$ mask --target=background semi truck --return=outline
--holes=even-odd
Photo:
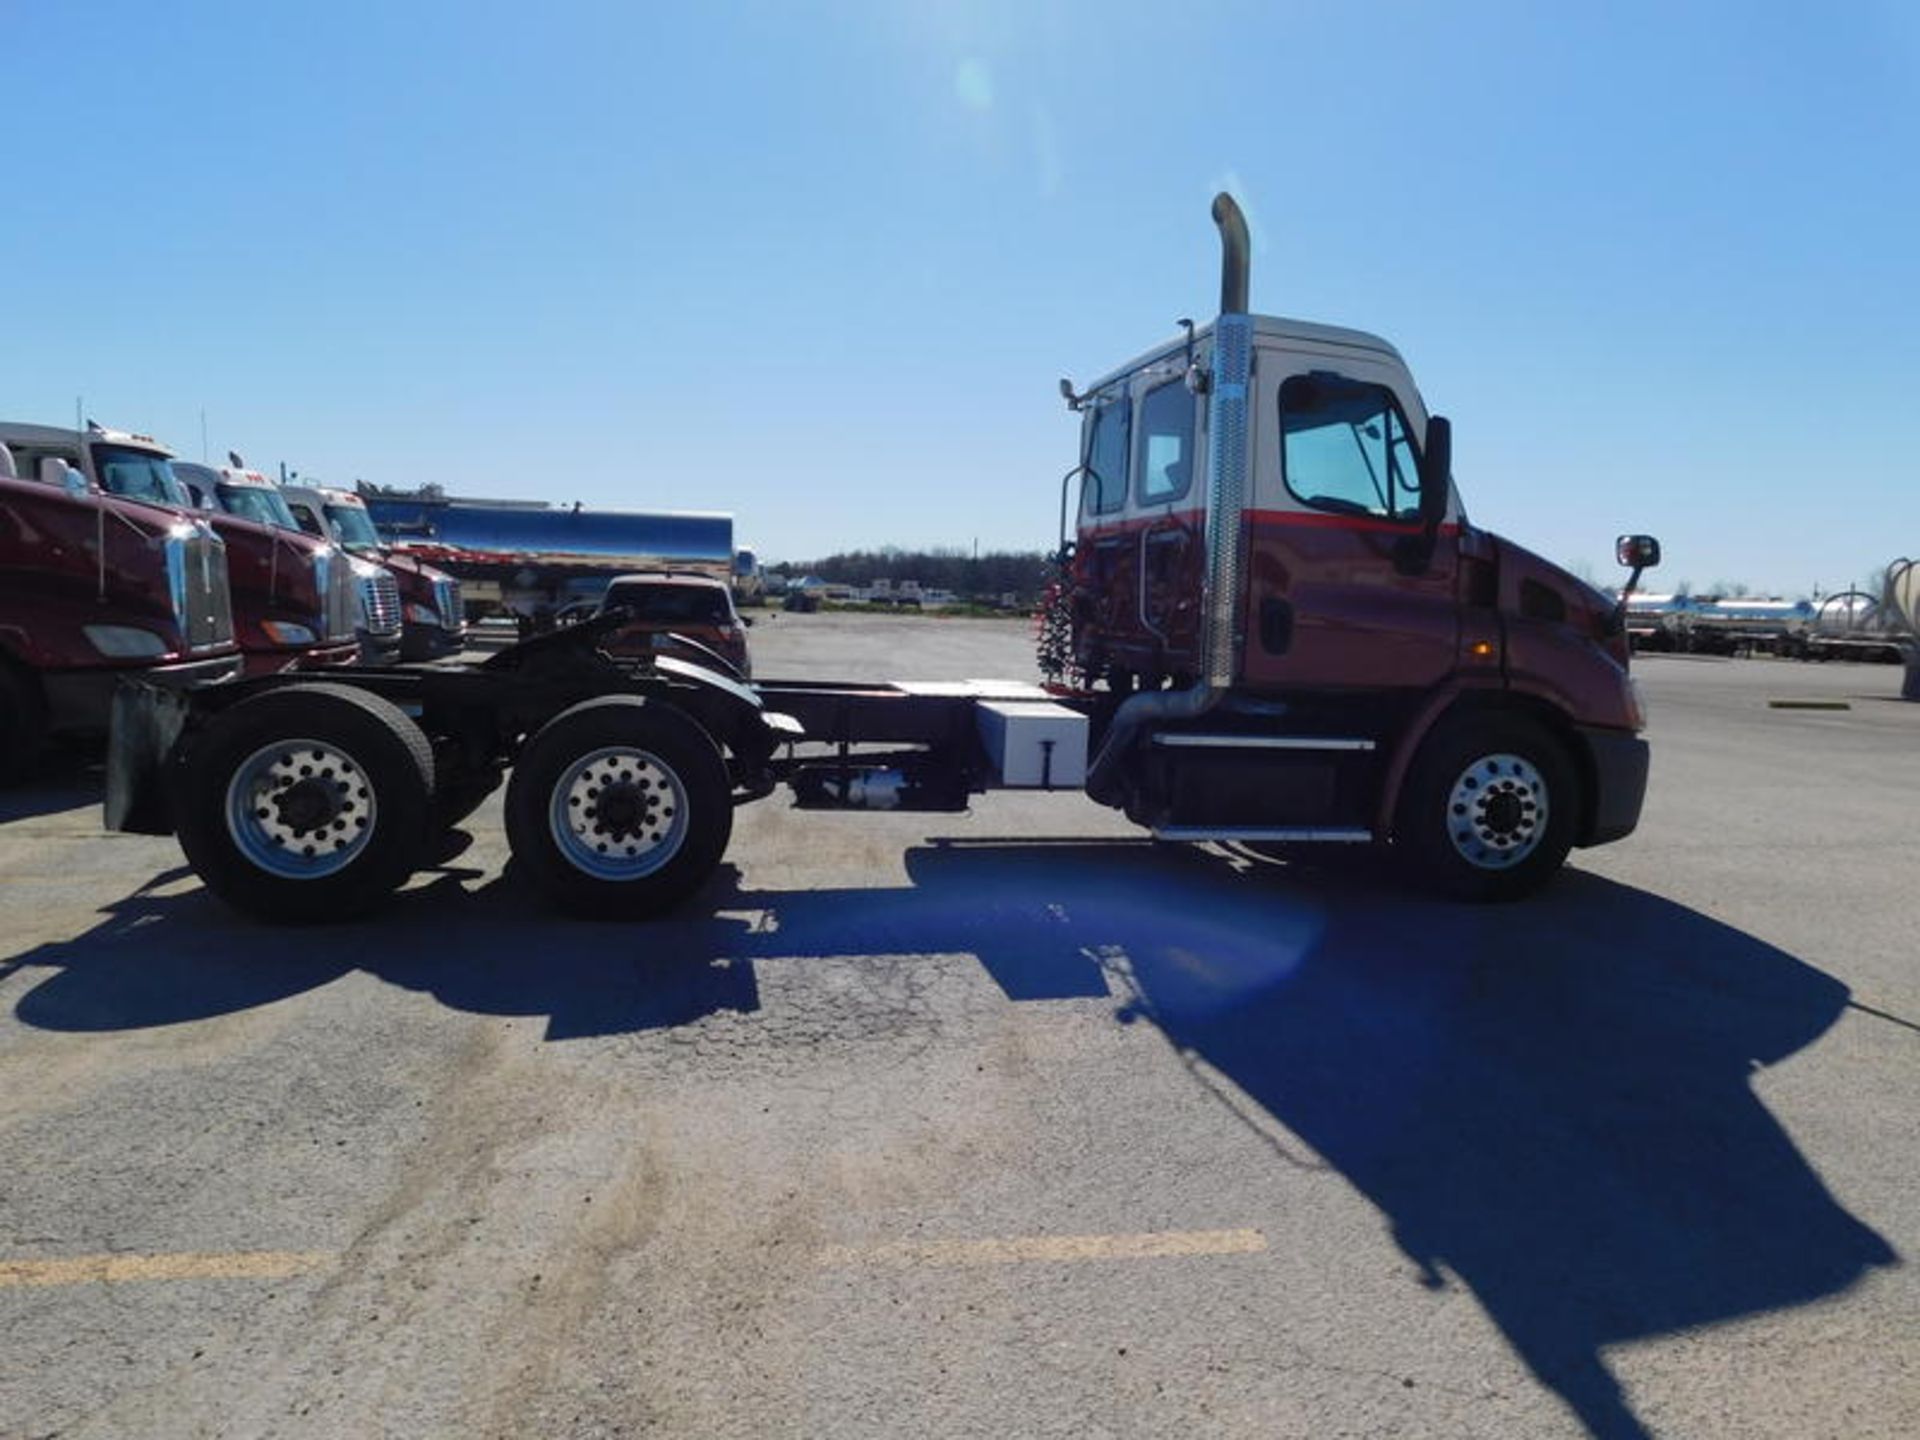
[[[350,640],[338,631],[344,592],[329,549],[241,515],[200,508],[175,472],[170,451],[151,437],[89,424],[84,429],[0,423],[0,443],[8,444],[20,469],[35,471],[50,459],[77,470],[90,486],[117,497],[173,511],[211,527],[223,542],[234,633],[250,675],[292,668],[325,668],[350,663],[356,658]]]
[[[1249,314],[1246,222],[1224,194],[1213,210],[1224,244],[1219,316],[1066,397],[1084,416],[1077,525],[1043,638],[1052,691],[1021,680],[945,685],[740,681],[667,655],[615,660],[598,643],[623,622],[617,610],[503,650],[480,665],[352,671],[337,684],[269,679],[180,697],[149,686],[123,690],[108,824],[125,824],[164,795],[187,858],[216,894],[266,918],[324,918],[362,911],[406,879],[434,839],[510,768],[504,815],[518,873],[572,912],[641,916],[671,905],[702,884],[724,855],[736,807],[788,785],[799,805],[951,811],[992,786],[1080,789],[1166,839],[1285,847],[1378,845],[1443,893],[1475,900],[1518,898],[1548,881],[1573,847],[1621,839],[1637,825],[1649,764],[1620,605],[1523,548],[1468,523],[1451,480],[1451,426],[1429,413],[1397,351],[1370,334]],[[1630,591],[1659,548],[1649,536],[1620,542]]]
[[[190,498],[201,510],[247,522],[247,543],[228,546],[230,585],[236,593],[261,596],[257,613],[247,612],[262,642],[249,651],[248,674],[282,668],[322,669],[355,663],[359,656],[357,624],[363,605],[363,580],[352,557],[338,546],[300,531],[275,493],[254,474],[174,460],[173,469]],[[275,647],[303,647],[304,652],[281,664]],[[261,530],[272,543],[255,543]]]
[[[300,527],[313,535],[329,537],[362,562],[380,567],[384,574],[370,576],[365,636],[370,658],[385,659],[393,624],[399,622],[398,657],[408,661],[431,660],[458,653],[465,643],[466,625],[461,585],[455,577],[418,556],[390,547],[376,531],[365,503],[357,493],[330,487],[284,485],[280,491]]]
[[[0,780],[19,779],[49,734],[105,733],[114,685],[129,673],[176,686],[231,679],[242,665],[234,642],[223,544],[206,521],[105,494],[58,458],[47,457],[34,478],[22,477],[10,448],[0,443]]]

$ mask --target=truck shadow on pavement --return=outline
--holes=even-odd
[[[1605,1346],[1832,1297],[1898,1256],[1838,1203],[1754,1093],[1753,1074],[1811,1044],[1843,1013],[1849,992],[1830,976],[1750,935],[1646,892],[1573,870],[1532,903],[1484,909],[1437,904],[1395,889],[1238,857],[1136,841],[931,842],[907,853],[908,887],[756,892],[727,866],[682,914],[642,926],[571,925],[538,914],[502,879],[468,891],[478,873],[449,868],[366,925],[270,933],[231,918],[201,892],[157,894],[183,872],[158,877],[82,939],[33,951],[0,968],[52,967],[16,1007],[23,1022],[86,1032],[172,1023],[283,999],[358,968],[475,1014],[548,1015],[550,1039],[687,1025],[715,1012],[759,1009],[754,960],[911,964],[914,955],[972,953],[1012,1001],[1100,1001],[1123,1023],[1151,1022],[1220,1099],[1273,1139],[1256,1106],[1371,1200],[1429,1287],[1466,1284],[1525,1361],[1597,1437],[1646,1435],[1601,1357]]]
[[[35,757],[29,777],[0,792],[0,824],[78,810],[88,810],[87,824],[95,824],[104,789],[104,772],[97,756],[78,749],[51,747]]]

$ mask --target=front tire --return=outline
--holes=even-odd
[[[668,910],[703,884],[724,855],[732,824],[731,782],[722,756],[704,730],[681,711],[635,696],[609,696],[583,702],[557,715],[528,742],[512,772],[504,808],[513,857],[548,902],[569,913],[604,918],[642,918]]]
[[[215,718],[187,755],[176,806],[180,842],[190,863],[210,890],[233,907],[263,920],[300,923],[352,918],[375,906],[410,876],[422,852],[433,786],[432,749],[416,724],[387,700],[343,685],[318,683],[287,685],[241,701]]]
[[[1581,799],[1574,768],[1564,748],[1542,727],[1523,716],[1482,713],[1457,715],[1441,721],[1423,743],[1402,788],[1393,841],[1420,882],[1448,897],[1475,902],[1511,901],[1534,893],[1559,871],[1571,847]]]

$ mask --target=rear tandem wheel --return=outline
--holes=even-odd
[[[260,919],[301,922],[351,918],[378,903],[410,877],[425,839],[434,775],[431,748],[418,726],[388,700],[343,684],[310,683],[285,686],[242,700],[215,718],[188,753],[175,808],[181,847],[206,886],[227,903]]]
[[[526,744],[511,774],[505,804],[508,837],[515,860],[550,904],[573,913],[604,918],[640,918],[664,911],[700,887],[718,864],[730,839],[732,820],[731,782],[720,752],[703,729],[681,711],[634,696],[606,696],[579,703],[552,719]]]

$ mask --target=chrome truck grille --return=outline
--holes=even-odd
[[[459,631],[463,626],[464,615],[462,598],[459,581],[450,577],[436,580],[433,585],[435,607],[441,616],[444,627],[451,631]]]
[[[189,651],[203,651],[232,641],[233,626],[224,543],[205,524],[183,525],[168,535],[164,543],[169,588],[178,625]]]
[[[333,547],[317,552],[313,561],[316,586],[322,601],[323,638],[332,641],[350,640],[354,637],[360,608],[358,589],[350,558],[343,552]]]
[[[388,635],[398,632],[401,626],[401,605],[397,583],[391,572],[381,567],[372,575],[365,577],[361,582],[361,598],[363,618],[367,631],[377,635]]]

